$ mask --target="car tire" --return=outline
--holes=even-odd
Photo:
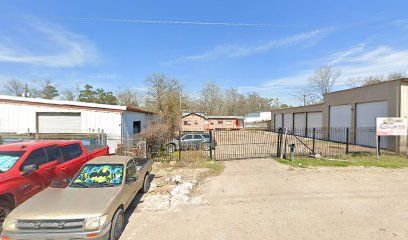
[[[210,144],[208,143],[203,143],[202,145],[202,149],[206,151],[210,151]]]
[[[141,190],[142,193],[147,193],[149,191],[150,187],[150,175],[148,174],[146,174],[144,178],[144,181],[143,186]]]
[[[125,217],[123,209],[122,210],[121,208],[117,210],[113,218],[109,236],[109,240],[118,240],[122,234],[124,229],[125,221]]]
[[[3,223],[8,214],[10,213],[12,209],[12,205],[9,201],[2,199],[0,199],[0,232]]]
[[[176,147],[175,144],[168,144],[167,147],[167,151],[168,153],[172,153],[176,151]]]

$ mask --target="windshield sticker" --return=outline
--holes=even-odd
[[[98,184],[104,184],[102,183],[113,184],[117,185],[121,184],[123,175],[123,166],[121,165],[90,165],[84,167],[79,176],[75,179],[74,183]]]
[[[7,171],[14,166],[14,165],[18,160],[21,157],[17,156],[3,155],[0,154],[0,171],[4,172]]]

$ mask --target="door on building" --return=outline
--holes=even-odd
[[[308,137],[312,137],[313,135],[313,129],[315,129],[315,137],[319,139],[322,138],[322,131],[323,121],[322,112],[309,112],[311,113],[307,113],[307,121]]]
[[[330,129],[329,136],[331,141],[342,142],[346,142],[346,138],[345,129],[347,128],[351,128],[352,118],[352,106],[350,105],[339,105],[335,106],[330,106],[330,110],[329,115],[330,113],[329,123]]]
[[[37,132],[40,133],[81,133],[81,113],[71,113],[49,112],[38,112],[37,115]]]
[[[133,135],[137,134],[141,132],[141,121],[134,121],[133,124]]]
[[[295,134],[301,136],[305,136],[306,130],[306,114],[304,113],[295,113],[294,116],[294,130]]]
[[[275,131],[277,132],[279,129],[280,128],[284,127],[282,125],[282,114],[277,114],[274,116],[275,124]]]
[[[291,131],[292,131],[293,127],[293,114],[289,113],[291,114],[284,114],[283,119],[284,117],[283,123],[284,121],[283,125],[284,125],[283,127],[288,130]]]
[[[388,101],[378,101],[380,102],[358,103],[356,106],[356,144],[365,146],[369,146],[373,147],[376,146],[376,135],[375,131],[376,127],[376,117],[388,117]],[[381,137],[381,147],[385,148],[388,146],[387,137]]]

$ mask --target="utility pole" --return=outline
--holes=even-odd
[[[306,96],[307,98],[306,94],[303,94],[303,106],[306,106]]]
[[[29,97],[28,86],[27,82],[26,84],[25,82],[24,89],[23,97],[27,97],[25,98]]]

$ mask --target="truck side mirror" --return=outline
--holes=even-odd
[[[34,164],[30,164],[32,165],[27,165],[22,168],[22,173],[23,171],[22,175],[24,176],[29,174],[39,169],[39,166]]]

